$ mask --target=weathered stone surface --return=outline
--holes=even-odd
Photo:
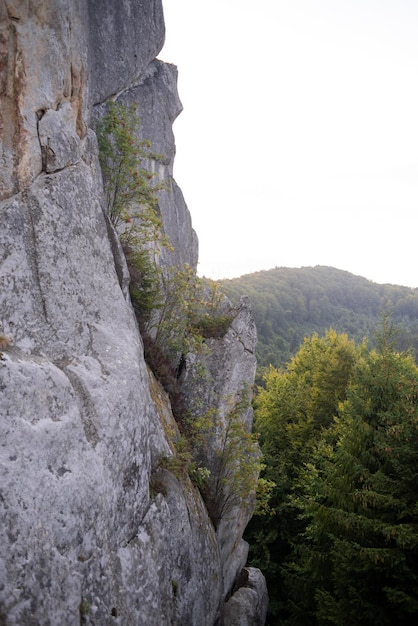
[[[193,625],[213,626],[221,617],[224,597],[245,561],[247,548],[240,538],[250,511],[238,511],[223,532],[215,532],[199,492],[184,473],[179,477],[165,469],[162,459],[173,454],[173,433],[178,434],[168,398],[148,370],[143,358],[143,346],[129,298],[127,268],[120,244],[103,210],[103,194],[95,134],[89,127],[92,103],[122,92],[125,99],[136,98],[143,111],[143,127],[137,132],[146,134],[167,157],[151,165],[172,188],[159,201],[163,224],[176,249],[164,262],[197,266],[197,240],[183,196],[171,177],[175,149],[171,123],[182,108],[177,95],[175,68],[153,60],[164,40],[161,0],[25,0],[0,2],[0,136],[1,140],[0,201],[0,335],[8,337],[0,353],[0,621],[10,625],[132,624],[136,626]],[[247,306],[243,304],[225,338],[213,345],[215,357],[208,364],[215,388],[206,387],[205,401],[226,411],[220,399],[253,379],[255,362],[253,352],[254,333]],[[243,418],[251,425],[250,410]]]
[[[255,350],[257,339],[256,329],[251,313],[249,298],[243,297],[238,308],[234,310],[229,303],[225,301],[225,313],[231,312],[233,316],[231,326],[223,337],[208,339],[206,343],[206,350],[201,354],[188,355],[182,377],[182,382],[186,397],[186,403],[189,410],[196,417],[211,413],[216,415],[217,424],[222,427],[215,429],[212,439],[202,452],[202,463],[210,469],[215,479],[217,475],[217,458],[224,445],[224,431],[222,426],[227,424],[229,412],[242,400],[247,401],[248,407],[240,411],[240,419],[247,431],[251,431],[253,414],[251,406],[251,397],[256,365]],[[248,544],[241,538],[254,510],[255,500],[251,498],[237,506],[233,503],[224,510],[217,527],[217,537],[220,547],[223,572],[224,595],[229,594],[237,574],[245,565],[248,553]]]
[[[89,65],[89,75],[93,102],[98,103],[125,90],[139,81],[148,71],[149,64],[161,50],[164,42],[165,32],[162,4],[162,0],[88,0],[89,22],[90,26]]]
[[[129,303],[120,289],[107,236],[107,229],[88,166],[81,162],[58,173],[40,176],[29,190],[1,206],[0,251],[0,303],[2,331],[9,336],[12,346],[0,362],[1,416],[1,559],[3,566],[0,605],[9,623],[75,623],[79,617],[79,606],[83,599],[83,586],[89,584],[97,606],[107,602],[118,582],[118,569],[113,566],[118,548],[136,534],[149,503],[148,484],[153,454],[170,450],[159,432],[157,413],[150,397],[148,375],[143,361],[141,341]],[[104,584],[102,567],[107,572],[108,585]],[[99,577],[88,578],[91,568]]]
[[[42,170],[42,160],[38,132],[38,119],[47,110],[55,110],[64,102],[70,103],[76,120],[77,133],[81,139],[85,134],[88,106],[86,75],[87,65],[87,6],[84,0],[46,0],[40,3],[33,0],[18,2],[8,0],[0,4],[0,143],[2,158],[0,170],[0,199],[6,198],[27,188]]]
[[[229,328],[224,336],[219,338],[210,338],[206,340],[207,350],[201,355],[190,355],[183,377],[183,383],[187,392],[190,408],[200,411],[208,410],[214,406],[219,407],[220,416],[225,416],[231,408],[232,401],[240,396],[243,389],[249,392],[254,380],[256,364],[255,351],[257,340],[257,333],[251,310],[249,298],[242,296],[239,307],[235,309],[225,298],[225,314],[231,313],[233,319]],[[252,408],[248,406],[245,419],[249,429],[252,425]],[[195,380],[195,368],[202,369],[203,365],[206,374]],[[189,380],[195,381],[189,386]]]
[[[169,237],[174,251],[162,250],[162,263],[167,267],[187,265],[196,270],[198,259],[198,242],[197,237],[192,227],[190,214],[181,191],[173,178],[173,166],[175,155],[175,143],[172,127],[173,122],[183,109],[177,93],[177,68],[173,65],[156,60],[149,66],[153,74],[135,88],[123,94],[122,101],[135,101],[140,103],[138,110],[141,121],[140,138],[151,140],[154,151],[162,155],[162,161],[152,161],[147,164],[149,169],[157,174],[159,181],[166,183],[167,189],[159,193],[159,201],[164,230]]]
[[[80,139],[77,134],[76,129],[76,120],[74,116],[74,112],[69,102],[61,104],[57,111],[49,110],[43,115],[39,123],[38,131],[42,157],[43,169],[46,173],[51,173],[77,163],[80,159]]]
[[[138,132],[140,139],[149,139],[152,143],[152,150],[162,156],[162,164],[168,168],[164,176],[173,175],[173,163],[175,155],[175,140],[172,128],[173,123],[182,110],[182,105],[177,90],[177,81],[178,75],[176,66],[155,59],[149,66],[147,74],[140,83],[126,90],[120,94],[117,101],[127,104],[136,103],[140,122]]]
[[[150,395],[150,385],[142,354],[142,345],[129,303],[119,286],[108,238],[108,233],[90,169],[83,161],[54,174],[40,176],[26,192],[1,205],[0,307],[4,332],[13,344],[0,363],[2,468],[1,538],[4,586],[0,594],[1,607],[11,623],[26,623],[32,615],[41,623],[71,623],[81,605],[91,613],[90,624],[112,623],[111,609],[115,608],[127,623],[150,624],[192,623],[186,615],[196,616],[197,623],[212,624],[221,602],[221,573],[219,548],[199,494],[191,488],[185,496],[177,484],[168,483],[166,504],[160,502],[160,515],[150,516],[148,485],[152,460],[170,452],[160,421],[165,400],[155,404]],[[166,567],[166,585],[154,584],[150,572]],[[151,538],[145,547],[134,538],[145,534]],[[17,579],[20,583],[20,593],[11,593]],[[44,572],[33,584],[33,572]],[[125,587],[121,580],[130,580],[133,585]],[[173,602],[173,585],[179,587]],[[66,589],[65,603],[61,590]]]
[[[111,320],[112,313],[120,315],[120,305],[115,297],[115,274],[108,241],[106,224],[90,174],[90,170],[83,161],[78,166],[67,168],[56,174],[39,176],[29,190],[4,203],[0,212],[2,248],[1,284],[3,288],[0,294],[3,329],[17,346],[54,350],[59,356],[67,354],[67,346],[85,351],[90,341],[90,327],[94,321],[100,323],[102,315]],[[103,308],[102,302],[109,299],[109,307]]]
[[[169,181],[169,190],[160,192],[160,205],[164,229],[168,235],[174,251],[163,251],[162,260],[166,267],[189,265],[191,268],[196,269],[198,262],[198,239],[196,234],[192,227],[190,214],[181,190],[176,183],[170,176]]]
[[[268,606],[268,596],[265,578],[259,569],[255,568],[244,568],[239,577],[242,586],[238,587],[235,592],[225,605],[224,616],[224,626],[263,626],[266,618]]]
[[[174,250],[165,249],[161,250],[161,262],[165,267],[182,266],[186,264],[196,270],[198,259],[198,239],[192,227],[190,214],[181,191],[173,178],[173,164],[175,156],[175,142],[172,126],[173,122],[183,109],[177,93],[177,67],[155,60],[149,66],[147,76],[137,85],[124,91],[117,100],[126,105],[136,104],[139,120],[138,137],[152,141],[152,151],[162,156],[158,161],[151,159],[144,162],[144,167],[157,176],[158,182],[164,183],[166,188],[159,193],[159,208],[164,230]],[[105,105],[95,106],[94,116],[100,119],[106,111]]]
[[[206,510],[198,492],[187,479],[180,481],[167,471],[161,471],[158,476],[166,497],[156,496],[156,504],[166,508],[164,524],[157,530],[154,515],[148,517],[153,539],[149,547],[158,553],[152,561],[160,570],[160,580],[152,581],[146,571],[144,578],[151,589],[158,587],[162,598],[170,599],[166,614],[156,613],[155,626],[164,623],[180,626],[211,626],[216,623],[222,602],[222,583],[220,573],[220,557],[218,545],[213,527],[208,519]],[[143,612],[143,622],[137,623],[152,624],[147,619],[147,614]]]

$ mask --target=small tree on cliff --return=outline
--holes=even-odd
[[[258,479],[263,464],[257,436],[251,431],[246,421],[246,415],[250,405],[250,391],[245,387],[236,395],[226,399],[230,409],[222,417],[215,409],[211,409],[204,414],[196,415],[188,420],[186,427],[192,446],[194,458],[199,465],[211,468],[205,483],[201,488],[209,514],[215,526],[223,519],[234,513],[236,508],[255,501]]]
[[[160,247],[171,247],[168,237],[164,235],[162,223],[159,213],[158,192],[166,188],[165,182],[155,182],[155,175],[143,166],[146,161],[162,159],[162,155],[152,152],[150,140],[140,140],[137,135],[140,123],[135,104],[127,105],[116,102],[109,102],[106,113],[96,128],[99,148],[99,159],[102,171],[105,195],[109,217],[119,236],[126,256],[131,276],[131,296],[141,314],[141,321],[146,323],[161,305],[161,273],[157,260]]]
[[[226,332],[233,318],[233,313],[223,306],[224,298],[215,282],[198,279],[195,271],[188,266],[161,269],[158,258],[161,248],[172,249],[169,239],[165,234],[159,210],[158,193],[166,188],[166,182],[156,182],[156,176],[145,167],[147,162],[162,160],[162,155],[153,152],[150,140],[138,139],[140,121],[135,104],[127,105],[117,102],[110,102],[107,106],[107,111],[96,128],[106,201],[109,217],[118,234],[124,250],[131,278],[130,289],[131,299],[144,341],[146,360],[170,395],[177,418],[182,410],[176,374],[177,362],[183,353],[199,347],[207,337],[220,336]]]
[[[158,214],[158,192],[166,187],[165,183],[155,182],[155,174],[144,167],[144,162],[151,160],[159,160],[163,156],[151,151],[151,140],[138,138],[137,134],[140,126],[140,120],[134,104],[126,105],[116,102],[109,102],[106,113],[96,129],[99,147],[99,158],[103,176],[105,194],[110,218],[123,240],[139,236],[146,237],[141,243],[158,240],[162,234],[162,226]],[[138,223],[132,223],[132,219],[137,219]]]

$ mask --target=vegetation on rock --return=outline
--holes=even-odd
[[[135,105],[128,107],[112,101],[97,128],[100,160],[109,217],[119,236],[126,258],[131,280],[130,295],[143,340],[146,361],[169,395],[173,412],[180,429],[179,436],[172,440],[173,455],[161,459],[160,467],[173,473],[178,479],[191,478],[204,495],[209,512],[215,525],[219,522],[220,518],[247,499],[254,498],[257,480],[261,467],[259,450],[255,438],[242,424],[244,398],[234,399],[230,413],[223,421],[215,410],[192,418],[185,409],[180,378],[186,355],[190,353],[199,354],[207,350],[207,340],[222,338],[229,329],[236,313],[215,282],[198,278],[195,271],[188,266],[168,268],[159,264],[160,247],[170,247],[159,213],[158,194],[166,185],[155,181],[155,176],[144,165],[148,160],[162,158],[152,152],[150,141],[136,138],[139,121]],[[214,429],[222,434],[222,444],[214,450],[215,461],[211,472],[202,462],[202,449],[209,441]],[[154,474],[153,490],[158,482]]]
[[[212,410],[203,415],[191,418],[188,425],[194,456],[198,461],[211,467],[211,471],[204,484],[200,485],[207,507],[210,516],[215,526],[219,525],[220,520],[233,513],[234,509],[254,500],[257,489],[258,478],[263,465],[257,437],[243,421],[243,415],[249,406],[247,389],[243,389],[238,397],[228,399],[230,407],[226,415],[222,418],[217,412]],[[260,506],[264,505],[266,498],[262,498]]]
[[[169,238],[165,235],[159,211],[158,194],[167,184],[155,181],[155,174],[145,167],[146,162],[161,160],[163,156],[152,152],[151,141],[137,138],[137,133],[140,123],[136,105],[127,106],[116,102],[109,102],[106,113],[96,127],[107,208],[110,219],[118,234],[126,257],[131,280],[130,287],[131,298],[145,344],[145,353],[148,363],[170,393],[175,396],[177,366],[182,354],[195,350],[209,337],[219,337],[226,333],[234,316],[233,308],[224,306],[225,299],[217,284],[212,281],[199,279],[190,266],[163,268],[159,262],[159,254],[162,247],[171,248]]]

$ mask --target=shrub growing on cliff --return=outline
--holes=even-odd
[[[148,140],[140,140],[136,135],[140,123],[135,107],[113,102],[109,104],[107,112],[97,127],[100,161],[109,218],[119,236],[126,257],[131,279],[130,289],[131,299],[144,342],[145,359],[170,396],[171,406],[180,427],[180,435],[173,445],[173,455],[162,459],[160,467],[170,471],[180,479],[189,476],[205,496],[215,524],[245,500],[253,498],[261,465],[258,447],[255,438],[243,425],[243,416],[248,407],[247,401],[248,393],[235,400],[229,413],[222,420],[213,415],[210,424],[199,419],[200,431],[190,428],[186,421],[179,379],[186,353],[205,350],[209,339],[219,339],[227,332],[236,313],[214,282],[198,278],[192,267],[161,268],[158,257],[162,247],[170,247],[170,243],[164,232],[159,210],[158,193],[165,188],[144,165],[149,160],[159,160],[161,156],[154,153]],[[206,427],[217,430],[216,440],[218,444],[215,454],[213,477],[199,458]],[[153,490],[158,489],[158,476],[154,475]]]
[[[163,278],[165,296],[156,327],[156,343],[176,354],[192,351],[198,351],[204,340],[213,337],[219,338],[225,334],[230,326],[234,316],[233,308],[223,306],[224,296],[219,290],[219,286],[213,281],[199,278],[191,267],[185,264],[181,269],[175,268]]]
[[[208,350],[208,339],[221,337],[228,331],[235,314],[235,310],[226,304],[215,282],[198,278],[192,268],[186,265],[181,268],[173,268],[165,272],[162,281],[162,287],[158,312],[144,321],[140,307],[133,301],[144,339],[145,355],[147,362],[169,395],[173,413],[182,428],[184,425],[184,406],[180,378],[188,353],[201,353]]]
[[[245,423],[244,415],[249,407],[248,391],[244,389],[238,397],[230,399],[231,408],[223,418],[216,411],[211,410],[204,414],[191,419],[188,423],[188,432],[192,445],[194,459],[201,466],[209,463],[211,472],[201,490],[210,516],[215,526],[219,524],[220,520],[233,512],[236,507],[240,507],[243,503],[255,499],[258,477],[263,465],[256,435],[249,430]],[[206,456],[210,450],[210,459]]]
[[[228,330],[234,314],[222,306],[223,298],[216,283],[199,279],[193,269],[187,265],[162,271],[158,259],[161,248],[172,248],[168,238],[164,233],[158,205],[158,192],[166,188],[165,182],[155,182],[155,175],[143,166],[149,160],[161,160],[162,156],[153,152],[150,141],[138,139],[137,134],[140,121],[134,104],[128,106],[115,102],[110,102],[106,113],[96,129],[99,147],[99,156],[109,217],[118,234],[124,250],[131,278],[130,295],[144,341],[146,359],[155,374],[170,395],[176,417],[179,418],[183,410],[178,382],[177,366],[183,355],[191,350],[197,350],[208,337],[221,337]]]
[[[261,460],[261,454],[259,449],[256,435],[248,430],[243,420],[243,415],[248,407],[247,394],[244,394],[236,400],[226,417],[221,439],[221,444],[216,453],[216,468],[214,472],[216,478],[214,496],[216,521],[218,521],[244,502],[255,498],[258,477],[263,466]]]
[[[104,188],[110,219],[119,232],[122,225],[121,238],[145,237],[146,242],[153,242],[158,239],[161,232],[161,222],[158,215],[158,197],[157,192],[165,188],[165,183],[154,182],[155,174],[144,167],[144,162],[151,159],[160,160],[163,156],[151,151],[151,142],[147,139],[138,139],[137,134],[140,122],[135,105],[126,105],[116,102],[109,102],[106,114],[96,128],[99,148],[99,159],[103,176]],[[133,223],[134,218],[139,221]]]
[[[181,435],[174,443],[174,455],[163,457],[160,461],[159,467],[167,470],[174,474],[179,481],[184,480],[187,475],[197,487],[202,490],[210,476],[210,470],[200,465],[194,457],[190,439],[185,435]]]
[[[99,148],[99,159],[103,176],[104,189],[109,217],[119,236],[125,253],[132,281],[131,288],[131,296],[141,310],[143,319],[149,319],[151,312],[160,306],[161,292],[160,285],[161,273],[157,260],[161,247],[170,247],[169,239],[164,233],[161,218],[159,214],[158,192],[166,188],[165,182],[155,182],[155,175],[144,166],[146,161],[162,159],[162,155],[152,152],[150,140],[141,140],[137,136],[140,121],[135,105],[126,105],[112,101],[108,106],[107,112],[96,128]]]

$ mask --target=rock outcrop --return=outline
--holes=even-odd
[[[233,595],[226,603],[224,611],[224,622],[230,626],[263,626],[267,615],[268,603],[268,596],[266,590],[266,583],[263,575],[257,568],[243,568],[236,581]]]
[[[215,530],[201,495],[187,476],[179,476],[161,465],[161,459],[173,455],[173,439],[178,431],[167,395],[145,364],[142,340],[129,298],[129,276],[122,250],[104,209],[97,141],[91,123],[109,98],[140,104],[142,124],[137,133],[150,139],[165,160],[149,164],[169,188],[160,195],[161,219],[174,247],[162,261],[167,265],[197,265],[198,246],[184,198],[171,176],[175,148],[171,124],[182,108],[176,90],[176,68],[156,59],[165,39],[161,0],[0,0],[0,135],[1,141],[0,206],[0,623],[8,625],[109,624],[156,626],[234,624],[241,605],[238,595],[232,612],[230,595],[247,556],[242,534],[252,510],[247,507]],[[217,343],[210,365],[214,375],[204,391],[207,404],[222,413],[222,399],[253,383],[255,330],[246,302],[225,337]],[[266,587],[258,583],[250,587],[262,607]],[[186,386],[192,397],[193,381],[189,372]],[[250,428],[251,413],[243,415]]]

